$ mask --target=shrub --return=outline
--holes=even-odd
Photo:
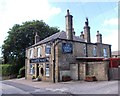
[[[35,79],[36,78],[34,74],[32,77],[32,79]]]
[[[17,75],[17,77],[18,79],[22,77],[21,75]]]
[[[13,70],[14,72],[13,67],[13,66],[9,64],[3,64],[5,65],[0,65],[0,66],[2,69],[2,75],[4,76],[8,76],[14,73]]]
[[[22,76],[20,77],[25,77],[25,66],[21,68],[20,67],[19,74],[20,75]]]

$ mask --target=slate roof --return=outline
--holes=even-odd
[[[62,31],[63,32],[59,32],[52,35],[42,40],[35,44],[36,45],[42,44],[47,42],[50,41],[54,40],[55,39],[67,39],[66,32]],[[86,42],[78,36],[73,35],[73,40],[75,41],[77,41]]]

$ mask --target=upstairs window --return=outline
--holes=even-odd
[[[31,49],[29,55],[30,58],[33,58],[33,49]]]
[[[84,54],[86,57],[86,45],[84,43]]]
[[[45,50],[46,55],[52,54],[51,53],[51,46],[50,45],[46,45]]]
[[[37,49],[37,57],[41,57],[41,51],[40,47],[38,48]]]
[[[97,55],[96,47],[94,47],[93,50],[93,56],[96,57]]]
[[[103,55],[106,59],[107,55],[107,49],[105,47],[103,50]]]

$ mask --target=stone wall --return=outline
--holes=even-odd
[[[60,81],[61,80],[61,76],[65,73],[65,75],[67,71],[69,73],[71,69],[70,68],[70,64],[76,64],[80,63],[79,64],[79,66],[77,65],[78,69],[77,68],[76,74],[79,74],[78,77],[76,75],[75,80],[79,79],[82,80],[86,79],[85,78],[86,72],[85,66],[87,65],[85,63],[76,62],[76,57],[86,57],[86,55],[84,51],[85,51],[84,48],[86,47],[86,43],[75,42],[62,40],[62,41],[58,43],[55,47],[55,74],[56,82]],[[49,56],[49,62],[45,63],[40,63],[38,64],[43,64],[44,66],[43,65],[44,72],[44,76],[42,76],[42,79],[45,81],[53,81],[53,68],[54,52],[54,44],[52,44],[51,47],[51,54]],[[86,50],[88,54],[88,57],[93,57],[93,49],[95,46],[97,50],[97,57],[103,57],[103,48],[106,48],[107,49],[108,57],[111,55],[109,55],[110,49],[109,51],[109,46],[104,44],[104,45],[88,43],[87,46],[87,50]],[[107,80],[107,77],[102,75],[101,74],[100,67],[103,72],[103,74],[106,74],[106,71],[104,71],[106,66],[103,64],[99,64],[95,62],[93,62],[95,68],[92,69],[91,70],[89,73],[93,73],[93,69],[94,69],[95,74],[99,80]],[[26,50],[26,56],[27,58],[25,62],[26,62],[26,77],[27,79],[31,79],[32,75],[29,73],[30,67],[29,69],[30,65],[30,64],[29,60],[30,62],[29,54],[30,56],[29,52],[31,48],[30,48]],[[73,47],[73,53],[69,53],[65,54],[62,52],[62,43],[68,43],[66,42],[71,43],[72,43]],[[41,57],[46,57],[45,50],[45,48],[46,44],[41,44],[43,45],[39,45],[31,49],[35,50],[33,52],[33,58],[37,58],[37,48],[40,47],[41,49]],[[50,76],[48,77],[45,76],[45,66],[47,64],[49,64]],[[35,74],[34,74],[35,76],[37,72],[36,69],[36,64],[34,64],[35,68]],[[103,78],[99,78],[100,75],[100,77],[102,76]],[[57,40],[55,43],[58,42]],[[70,73],[69,75],[71,75]]]
[[[108,80],[108,66],[109,62],[107,61],[104,61],[100,62],[88,62],[88,70],[85,71],[88,71],[89,74],[87,75],[91,75],[89,76],[94,75],[97,79],[98,80]]]

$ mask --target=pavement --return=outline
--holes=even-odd
[[[62,94],[60,93],[71,94],[118,94],[118,81],[99,81],[93,82],[77,81],[62,82],[56,83],[49,82],[37,81],[27,80],[24,78],[20,78],[22,79],[16,79],[6,80],[2,81],[2,85],[4,92],[6,92],[5,89],[7,87],[9,89],[14,89],[15,91],[15,88],[19,88],[20,89],[16,90],[16,93],[22,93],[27,94],[27,92],[36,93],[40,93],[40,92],[44,93],[48,92],[48,93],[52,92],[58,94],[58,93]],[[24,86],[24,92],[22,89],[21,91],[23,84]],[[7,86],[6,84],[11,85],[11,86]],[[9,90],[9,92],[7,91],[8,93],[12,92]],[[12,86],[13,84],[15,86]],[[6,87],[4,87],[5,85]]]

